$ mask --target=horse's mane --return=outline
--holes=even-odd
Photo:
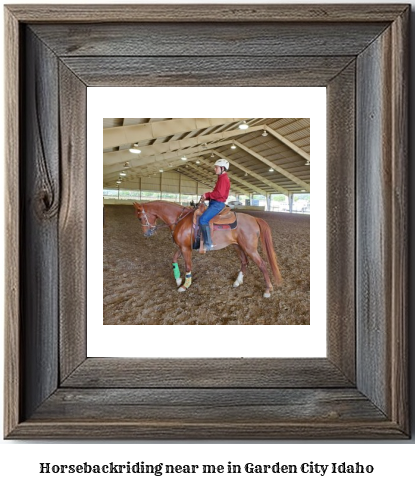
[[[146,202],[148,204],[155,203],[168,204],[177,206],[181,208],[186,207],[183,205],[181,205],[175,202],[173,202],[162,200],[156,200],[152,201]]]

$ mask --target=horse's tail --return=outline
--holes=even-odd
[[[274,250],[270,228],[267,222],[260,218],[255,218],[260,228],[260,236],[263,250],[266,252],[269,263],[277,286],[281,284],[282,282],[281,274],[280,273],[277,262],[277,258]]]

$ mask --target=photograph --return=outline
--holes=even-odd
[[[145,325],[204,324],[223,325],[272,324],[304,325],[310,323],[310,118],[149,118],[104,118],[103,123],[103,313],[104,325]]]

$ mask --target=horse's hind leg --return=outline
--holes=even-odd
[[[247,268],[248,264],[248,259],[245,253],[242,249],[241,247],[236,244],[235,243],[235,247],[237,251],[239,258],[241,262],[241,268],[240,270],[237,278],[233,284],[233,287],[239,287],[243,282],[243,278]]]
[[[263,295],[263,297],[268,298],[271,296],[271,292],[273,288],[265,262],[263,260],[257,250],[249,252],[247,249],[247,252],[249,256],[257,265],[263,274],[266,284],[266,289]]]
[[[177,261],[181,254],[181,250],[179,248],[175,253],[173,257],[172,267],[173,267],[174,278],[175,278],[177,286],[179,287],[182,283],[182,279],[180,275],[180,271],[179,266]]]

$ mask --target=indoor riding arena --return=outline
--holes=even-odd
[[[310,119],[104,119],[104,141],[103,316],[104,324],[123,325],[177,325],[310,324]],[[147,210],[145,217],[151,219],[151,202],[173,202],[180,211],[178,219],[197,204],[202,193],[213,191],[217,178],[213,166],[218,159],[226,159],[229,163],[230,194],[227,203],[238,219],[247,214],[266,221],[271,231],[272,241],[282,279],[281,285],[277,287],[260,238],[258,250],[265,263],[274,286],[269,298],[264,296],[266,285],[262,271],[250,257],[241,285],[234,286],[241,268],[241,262],[235,245],[204,253],[192,249],[191,286],[179,293],[172,267],[173,256],[178,248],[171,235],[179,222],[165,222],[158,216],[151,236],[143,236],[149,229],[142,214],[138,215],[133,203],[137,202]],[[185,262],[181,255],[177,260],[183,281],[185,277]],[[213,243],[218,233],[234,231],[224,229],[213,231]]]

